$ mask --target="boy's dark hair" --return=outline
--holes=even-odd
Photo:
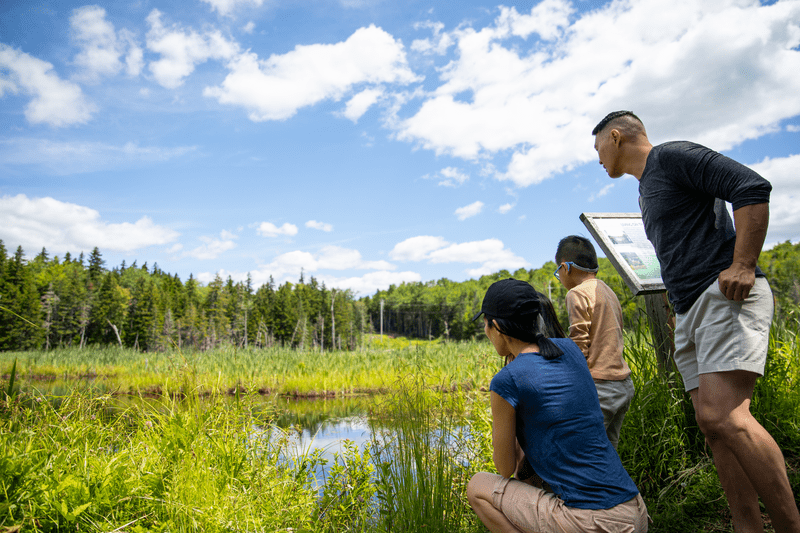
[[[598,264],[596,252],[590,240],[584,237],[572,235],[563,238],[559,243],[555,254],[556,262],[559,264],[563,262],[572,262],[581,267],[588,269],[598,269]]]
[[[633,112],[625,110],[612,112],[605,116],[595,127],[592,131],[592,135],[596,135],[604,129],[613,121],[627,117],[634,120],[639,123],[635,125],[635,129],[639,130],[638,125],[643,131],[643,122]],[[631,120],[625,120],[625,122],[630,124]],[[622,133],[632,133],[627,131],[626,131]]]

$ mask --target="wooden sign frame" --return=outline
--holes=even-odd
[[[646,236],[640,213],[582,213],[579,217],[635,296],[664,292],[666,289],[662,280],[660,266],[653,247]]]

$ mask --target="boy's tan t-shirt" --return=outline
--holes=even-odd
[[[570,323],[569,336],[575,342],[585,355],[593,379],[618,381],[630,376],[630,370],[623,357],[622,311],[620,303],[614,292],[603,281],[591,277],[567,292],[566,303]]]

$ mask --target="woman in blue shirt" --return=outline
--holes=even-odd
[[[550,304],[546,297],[537,292],[526,282],[508,279],[494,283],[488,290],[477,318],[483,314],[486,334],[499,355],[506,358],[507,364],[491,380],[490,393],[493,424],[493,458],[498,474],[482,472],[474,475],[467,488],[468,501],[486,527],[493,532],[647,532],[648,516],[644,502],[606,435],[596,390],[584,356],[570,339],[547,337]]]

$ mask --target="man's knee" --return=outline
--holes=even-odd
[[[719,440],[727,442],[735,439],[746,431],[746,426],[742,422],[733,412],[727,411],[722,411],[712,406],[701,406],[696,408],[696,413],[695,417],[700,429],[705,436],[707,441],[711,444]]]

